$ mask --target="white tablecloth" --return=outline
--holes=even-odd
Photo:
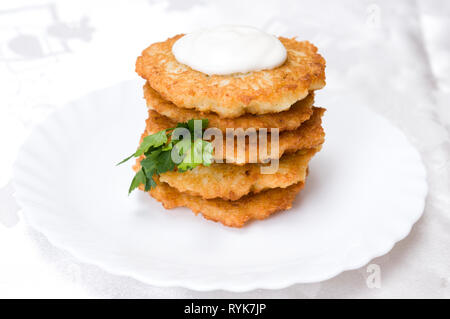
[[[253,1],[232,0],[216,1],[157,0],[137,1],[34,1],[2,0],[0,7],[0,297],[218,297],[284,297],[288,298],[359,297],[450,297],[450,141],[449,137],[450,117],[449,93],[450,89],[450,1],[281,1],[277,0]],[[13,190],[11,182],[12,163],[19,147],[35,123],[66,102],[93,90],[138,77],[134,72],[135,57],[149,44],[178,33],[187,32],[199,27],[224,23],[254,25],[273,33],[313,41],[327,60],[327,88],[317,93],[317,106],[325,96],[329,102],[335,94],[366,106],[386,117],[403,130],[422,155],[428,172],[429,191],[425,212],[408,237],[397,244],[390,253],[371,262],[379,266],[381,277],[379,288],[366,284],[372,268],[365,267],[344,273],[330,280],[314,284],[300,284],[281,290],[259,290],[237,294],[223,291],[197,292],[179,288],[160,288],[150,286],[129,278],[111,275],[96,267],[81,263],[65,252],[51,246],[44,236],[29,228],[18,213],[19,209],[12,196]],[[322,105],[330,109],[340,105]]]

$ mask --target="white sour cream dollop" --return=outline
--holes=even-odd
[[[286,50],[282,43],[274,36],[252,27],[244,26],[230,26],[226,25],[204,29],[185,35],[174,43],[172,51],[177,61],[189,66],[193,69],[209,75],[226,75],[236,73],[245,73],[253,71],[272,69],[283,64],[287,56]]]

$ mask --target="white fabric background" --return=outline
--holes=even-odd
[[[450,297],[450,141],[449,137],[450,117],[449,95],[450,89],[450,3],[446,1],[256,1],[227,0],[221,1],[152,0],[144,1],[32,1],[2,0],[0,8],[0,297],[194,297],[284,297],[288,298],[363,297]],[[421,153],[428,172],[429,192],[425,212],[408,237],[397,244],[390,253],[373,261],[381,270],[381,288],[367,287],[367,268],[346,272],[330,280],[316,284],[298,285],[276,291],[260,290],[237,294],[221,291],[199,293],[185,289],[153,287],[128,278],[111,275],[96,267],[81,263],[66,253],[51,246],[44,236],[29,228],[17,213],[19,209],[12,196],[11,167],[19,146],[35,124],[57,107],[90,91],[138,76],[134,72],[135,57],[149,44],[177,33],[188,32],[198,27],[223,23],[255,25],[272,33],[308,39],[317,45],[327,61],[327,87],[317,94],[317,105],[332,108],[347,100],[368,106],[389,119],[403,130]],[[321,100],[336,101],[335,105],[321,105]]]

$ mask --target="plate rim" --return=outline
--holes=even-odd
[[[119,83],[103,89],[93,91],[77,98],[57,108],[41,121],[31,128],[28,135],[20,147],[13,165],[13,171],[12,182],[14,189],[13,195],[19,206],[19,215],[26,223],[44,236],[50,244],[57,248],[67,252],[80,262],[96,266],[109,273],[114,275],[128,277],[153,286],[172,288],[178,287],[198,291],[207,291],[222,290],[237,293],[251,291],[257,289],[282,289],[297,284],[317,283],[330,279],[344,272],[360,268],[367,264],[372,260],[388,253],[395,245],[409,234],[416,223],[424,213],[429,188],[427,178],[428,173],[420,153],[409,140],[404,132],[385,117],[364,106],[360,106],[389,125],[400,133],[411,150],[416,153],[418,161],[417,165],[421,170],[422,186],[420,197],[420,207],[417,207],[417,213],[409,218],[409,225],[392,237],[384,246],[380,244],[370,249],[371,253],[360,254],[358,260],[346,263],[336,264],[333,270],[321,276],[307,280],[301,276],[300,272],[295,272],[292,265],[287,267],[292,270],[288,276],[274,276],[256,280],[251,283],[238,283],[234,281],[221,280],[208,283],[200,283],[188,278],[181,278],[170,280],[166,278],[162,279],[147,275],[142,276],[134,272],[126,271],[120,266],[118,267],[84,255],[81,251],[69,246],[65,246],[63,242],[59,240],[58,236],[53,236],[46,226],[32,222],[32,218],[27,217],[27,210],[31,209],[20,197],[20,186],[16,178],[21,156],[30,142],[32,132],[45,125],[55,113],[62,112],[90,94],[136,81],[132,80]]]

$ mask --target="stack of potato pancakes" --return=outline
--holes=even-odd
[[[320,121],[325,109],[314,106],[314,91],[325,86],[325,61],[317,52],[317,48],[310,43],[282,37],[278,38],[286,48],[287,58],[284,64],[273,69],[234,75],[207,75],[178,62],[172,53],[172,46],[182,35],[178,35],[163,42],[155,43],[143,51],[136,61],[136,72],[145,79],[144,94],[149,113],[143,137],[192,119],[209,119],[209,127],[217,128],[224,133],[223,152],[214,151],[215,160],[223,159],[223,163],[214,163],[209,166],[201,165],[184,172],[172,170],[155,177],[157,185],[149,191],[150,195],[159,201],[168,209],[181,206],[189,207],[194,213],[201,213],[205,218],[220,222],[227,226],[240,227],[252,219],[265,219],[274,212],[291,208],[295,196],[304,186],[310,160],[323,144],[325,135]],[[258,132],[265,128],[269,132],[267,145],[258,144],[258,154],[256,161],[250,162],[250,140],[246,139],[245,159],[237,157],[237,153],[227,152],[225,138],[227,128],[247,130],[253,128]],[[274,127],[279,130],[278,152],[271,152],[271,131]],[[270,174],[261,173],[261,167],[270,165],[270,160],[279,159],[278,169]],[[133,169],[140,170],[140,158]],[[267,156],[260,156],[262,146],[266,152]]]

